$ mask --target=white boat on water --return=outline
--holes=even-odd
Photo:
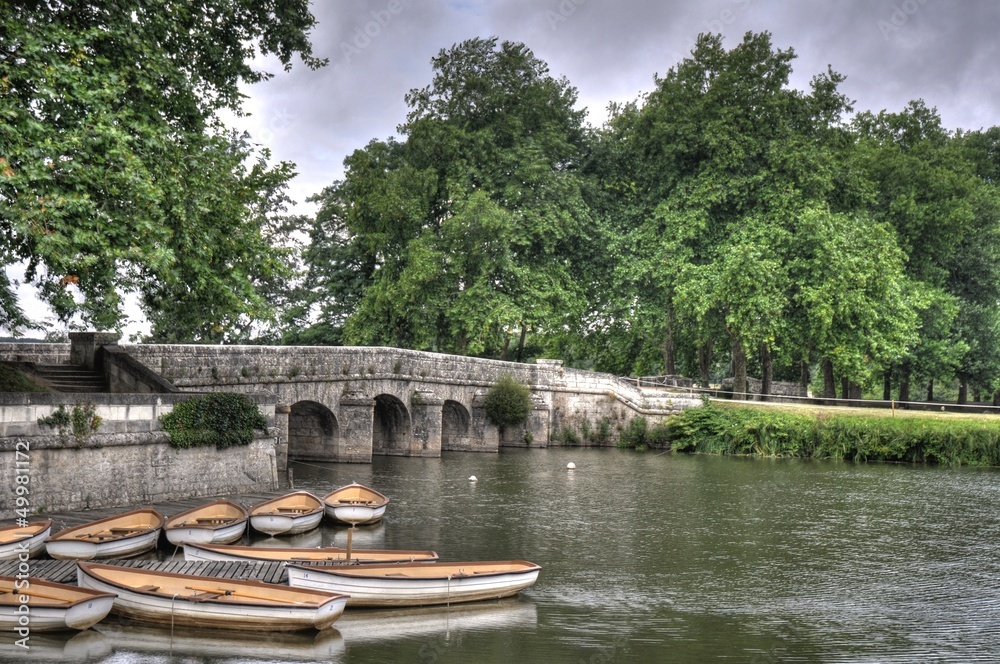
[[[349,557],[346,549],[336,547],[316,548],[246,546],[232,545],[205,545],[190,543],[184,545],[183,552],[185,561],[274,561],[297,562],[325,562],[331,564],[364,564],[414,562],[419,561],[433,562],[439,558],[436,552],[419,550],[383,550],[357,549],[351,550]]]
[[[85,630],[106,617],[111,610],[115,599],[115,593],[92,590],[30,577],[22,579],[0,575],[0,631],[13,631],[25,626],[20,620],[26,616],[29,631],[54,631],[71,629]],[[26,612],[20,608],[26,604],[28,608]]]
[[[529,561],[505,561],[407,563],[348,566],[306,566],[291,564],[287,566],[288,582],[292,587],[308,588],[349,594],[348,606],[418,606],[467,602],[501,598],[515,595],[536,582],[541,567]]]
[[[383,517],[390,499],[378,491],[360,484],[353,483],[334,490],[325,496],[323,500],[325,507],[326,515],[336,522],[352,525],[362,525],[375,523]]]
[[[46,550],[52,558],[88,560],[131,557],[155,548],[164,522],[163,516],[153,509],[140,509],[63,530],[50,537],[45,543]]]
[[[343,613],[347,598],[343,594],[307,589],[300,589],[269,583],[180,574],[79,561],[77,574],[79,586],[117,594],[112,611],[117,615],[140,622],[187,627],[241,629],[256,631],[292,631],[329,628]]]
[[[320,523],[324,514],[324,504],[317,496],[305,491],[296,491],[255,505],[249,509],[250,523],[255,530],[271,535],[292,535],[302,533],[316,528]]]
[[[51,534],[52,520],[43,520],[29,523],[23,526],[13,525],[0,528],[0,561],[7,560],[15,560],[25,553],[32,559],[45,550],[45,542]]]
[[[176,546],[188,543],[209,544],[228,544],[241,538],[244,534],[249,516],[246,508],[227,500],[217,500],[180,513],[167,519],[164,526],[164,532],[169,542]]]

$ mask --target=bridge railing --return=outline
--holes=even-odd
[[[1000,407],[982,403],[962,404],[948,402],[884,400],[868,399],[783,395],[767,394],[755,392],[738,393],[742,401],[776,404],[797,404],[807,406],[834,406],[894,410],[913,410],[996,415],[1000,415]],[[680,387],[665,385],[661,382],[639,378],[623,377],[622,380],[629,382],[641,389],[654,389],[659,392],[681,394],[693,398],[707,397],[716,400],[732,401],[736,395],[733,391],[716,388],[703,388],[694,386]]]

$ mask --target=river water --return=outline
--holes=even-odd
[[[123,664],[179,662],[201,664],[281,662],[422,663],[791,662],[999,662],[1000,651],[1000,471],[639,453],[607,449],[503,450],[500,454],[446,453],[439,459],[376,457],[372,465],[293,464],[295,487],[323,494],[352,480],[375,487],[392,499],[382,524],[356,529],[354,547],[433,549],[445,560],[526,559],[543,566],[537,585],[512,600],[419,610],[348,610],[328,633],[289,636],[169,631],[108,623],[78,635],[41,641],[24,661],[82,661]],[[298,546],[345,546],[347,529],[325,526],[291,540]]]

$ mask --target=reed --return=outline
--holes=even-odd
[[[981,419],[883,415],[879,413],[841,415],[796,413],[749,407],[731,407],[709,404],[701,408],[686,410],[670,419],[666,427],[670,447],[673,451],[770,457],[825,458],[859,461],[901,462],[979,466],[1000,466],[1000,419],[985,418]]]

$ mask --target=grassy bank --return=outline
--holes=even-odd
[[[845,413],[832,409],[802,410],[713,403],[701,408],[689,409],[674,417],[663,427],[662,437],[674,451],[776,457],[813,458],[983,466],[1000,466],[1000,418],[988,416],[947,415],[934,413],[857,411]]]
[[[6,363],[0,362],[0,392],[44,392],[48,390],[37,384],[32,381],[20,371]]]

